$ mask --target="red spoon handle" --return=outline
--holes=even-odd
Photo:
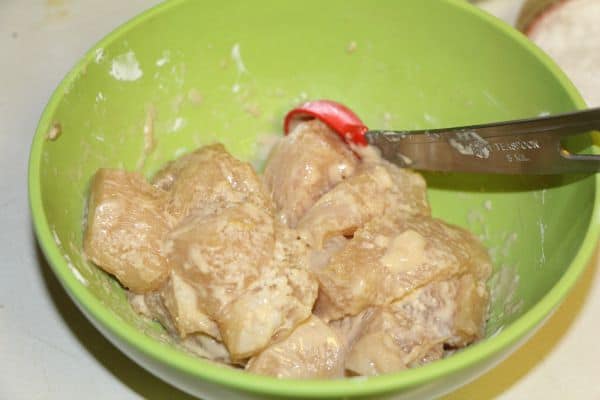
[[[314,118],[318,119],[326,124],[347,142],[351,142],[360,145],[367,145],[368,143],[365,137],[365,133],[368,129],[356,114],[351,110],[342,104],[329,100],[318,100],[304,103],[288,112],[284,121],[284,133],[288,134],[292,126],[293,122]]]

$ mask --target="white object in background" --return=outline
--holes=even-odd
[[[590,107],[600,107],[600,0],[570,0],[553,7],[534,22],[529,35],[533,41],[550,55],[565,72],[579,90]]]
[[[483,1],[476,1],[475,5],[498,17],[502,19],[509,24],[514,26],[518,16],[520,9],[525,0],[487,0]]]

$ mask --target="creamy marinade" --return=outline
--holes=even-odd
[[[425,182],[420,174],[388,163],[367,147],[359,156],[322,122],[313,120],[300,123],[272,149],[263,174],[259,176],[249,164],[233,158],[221,144],[206,146],[170,162],[148,182],[140,173],[100,168],[92,182],[84,241],[84,252],[91,261],[115,277],[126,288],[131,305],[139,313],[158,322],[187,349],[201,357],[255,373],[283,378],[337,378],[346,376],[383,374],[410,368],[444,357],[454,350],[469,345],[483,336],[489,300],[486,284],[492,269],[487,251],[471,233],[431,217]]]

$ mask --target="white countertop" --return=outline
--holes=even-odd
[[[158,2],[154,0],[77,0],[1,0],[0,5],[0,209],[0,399],[26,400],[91,398],[98,399],[190,399],[186,395],[153,377],[124,356],[96,331],[65,294],[37,249],[27,204],[26,173],[29,147],[39,116],[56,85],[87,49],[103,36],[134,15]],[[597,373],[600,354],[597,337],[600,326],[600,274],[597,255],[568,299],[540,331],[518,351],[500,365],[469,385],[446,397],[446,399],[523,399],[527,398],[560,399],[600,399],[600,380]],[[484,7],[510,20],[514,18],[516,8],[512,0],[484,1]]]

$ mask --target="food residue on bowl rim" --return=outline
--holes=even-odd
[[[137,59],[134,52],[131,50],[123,54],[117,56],[112,59],[111,67],[109,73],[111,76],[120,81],[135,81],[142,77],[143,72]]]
[[[171,55],[169,50],[165,50],[162,54],[161,58],[157,59],[155,63],[156,66],[160,68],[170,62],[170,59]]]
[[[147,158],[155,148],[154,127],[155,120],[156,114],[156,108],[151,104],[148,108],[143,128],[143,143],[142,154],[136,165],[138,170],[143,168]]]
[[[62,133],[62,125],[58,122],[53,122],[51,126],[46,135],[46,139],[50,141],[53,141],[57,139]]]

